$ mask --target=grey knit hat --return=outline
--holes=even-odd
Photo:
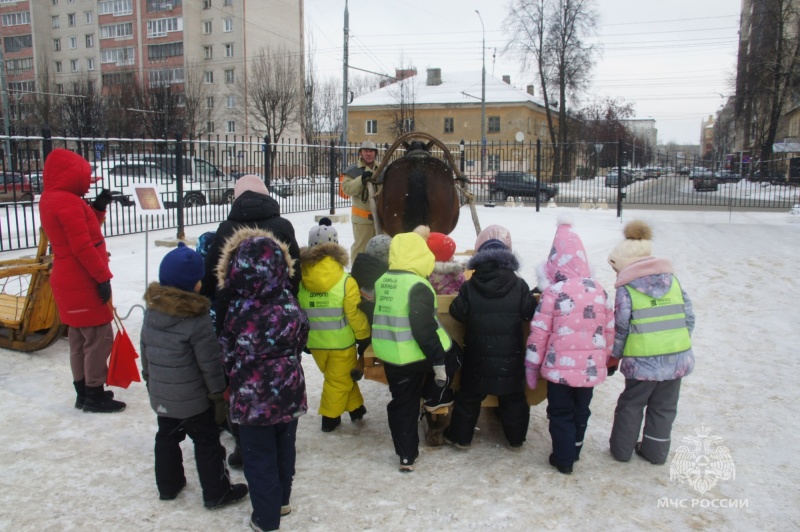
[[[309,233],[308,242],[308,247],[311,248],[317,245],[329,242],[338,243],[338,232],[332,225],[331,219],[324,217],[319,220],[319,225],[312,228]]]
[[[389,260],[389,250],[392,238],[389,235],[381,234],[370,239],[367,244],[365,249],[365,253],[383,262],[388,264]]]

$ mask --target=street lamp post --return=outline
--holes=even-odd
[[[482,29],[482,81],[481,104],[481,177],[485,178],[486,154],[486,79],[485,56],[485,26],[479,11],[476,9],[475,11],[481,21]]]

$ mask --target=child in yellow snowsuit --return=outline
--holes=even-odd
[[[309,233],[308,247],[301,249],[300,258],[302,277],[298,299],[311,324],[307,346],[324,376],[324,380],[319,412],[322,417],[321,427],[323,432],[331,432],[340,424],[342,412],[348,412],[353,422],[361,420],[366,412],[359,386],[351,377],[350,372],[356,367],[357,354],[362,354],[369,344],[371,331],[366,315],[359,308],[361,297],[358,284],[344,269],[349,263],[347,251],[338,244],[338,234],[328,218],[324,218]]]

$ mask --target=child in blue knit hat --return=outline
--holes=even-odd
[[[209,300],[198,293],[204,273],[204,260],[199,253],[181,243],[165,256],[159,268],[159,282],[150,283],[145,295],[147,308],[141,333],[141,352],[142,374],[146,382],[151,405],[158,417],[158,429],[155,439],[155,476],[161,500],[174,500],[186,484],[180,443],[188,436],[193,440],[197,469],[206,508],[216,508],[242,499],[249,493],[246,484],[232,484],[225,463],[225,448],[220,444],[218,424],[227,416],[227,400],[222,396],[226,386],[219,345],[208,317]]]

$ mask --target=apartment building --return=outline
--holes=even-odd
[[[247,104],[247,93],[236,93],[234,86],[248,75],[248,62],[258,50],[280,47],[297,56],[302,66],[304,51],[304,0],[0,0],[0,28],[11,95],[40,90],[45,81],[56,93],[76,93],[84,82],[91,90],[109,94],[123,86],[137,83],[147,86],[175,85],[179,92],[196,80],[204,85],[206,116],[205,133],[247,135],[254,133],[243,110]]]

